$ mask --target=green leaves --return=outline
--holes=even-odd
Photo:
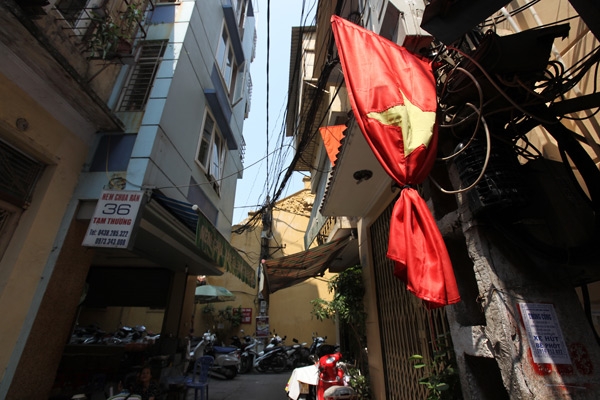
[[[131,43],[133,35],[137,26],[143,20],[143,14],[140,4],[130,3],[122,14],[117,18],[113,18],[110,13],[93,11],[91,14],[92,23],[95,27],[94,31],[87,40],[87,48],[86,50],[89,54],[88,58],[99,58],[105,60],[112,58],[118,53],[123,43]]]
[[[333,299],[329,301],[319,298],[311,300],[312,308],[311,314],[320,321],[327,319],[336,320],[340,323],[340,329],[345,330],[350,338],[346,343],[342,351],[345,360],[355,360],[359,366],[363,365],[365,370],[369,370],[366,355],[366,319],[367,315],[364,309],[363,299],[365,292],[362,274],[362,268],[359,264],[347,269],[328,281],[328,291],[334,293]],[[360,368],[354,368],[354,372],[350,374],[351,378],[350,385],[359,394],[358,398],[365,400],[370,399],[368,377],[360,374]]]
[[[356,393],[358,398],[364,400],[370,399],[370,389],[368,377],[362,374],[358,368],[349,367],[347,372],[350,377],[349,385]]]
[[[413,368],[421,370],[427,375],[419,379],[419,384],[426,386],[428,390],[428,395],[427,400],[455,400],[462,399],[462,395],[457,372],[454,366],[456,362],[449,334],[438,335],[436,342],[432,342],[434,350],[431,358],[416,354],[409,357],[409,361],[413,361]]]

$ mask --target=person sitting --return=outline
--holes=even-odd
[[[152,369],[148,366],[144,366],[139,374],[136,382],[133,386],[131,390],[132,394],[140,395],[142,400],[158,400],[160,393],[160,388],[157,382],[153,379],[152,374]]]

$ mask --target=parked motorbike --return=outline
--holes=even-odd
[[[321,337],[314,331],[312,337],[313,341],[309,349],[309,356],[312,356],[308,362],[311,363],[318,361],[323,355],[332,354],[336,352],[336,347],[332,345],[326,343],[327,336]]]
[[[299,342],[296,338],[293,338],[294,345],[286,347],[287,364],[287,368],[291,370],[301,366],[304,366],[312,364],[309,358],[309,350],[306,346],[305,342],[301,344]]]
[[[238,336],[234,336],[230,339],[232,340],[230,344],[230,346],[235,347],[241,349],[243,348],[243,345],[239,337]],[[242,333],[244,332],[242,331],[241,331]]]
[[[286,387],[288,393],[288,397],[293,400],[353,400],[357,398],[355,391],[349,385],[349,377],[344,363],[340,361],[342,356],[338,351],[331,354],[323,355],[318,362],[313,365],[294,369]]]
[[[202,337],[200,341],[189,354],[189,359],[188,372],[192,369],[196,359],[204,355],[210,355],[214,357],[214,362],[209,372],[211,376],[223,379],[233,379],[237,374],[240,363],[240,349],[233,347],[215,346],[216,335],[208,330]]]
[[[274,334],[269,343],[264,350],[260,352],[254,362],[254,369],[260,373],[270,371],[277,372],[281,372],[285,370],[287,365],[287,357],[284,346],[282,344],[286,337],[282,338],[278,335]]]
[[[144,325],[136,325],[135,327],[123,326],[113,333],[107,333],[98,326],[93,324],[84,327],[76,326],[70,340],[70,344],[97,344],[122,345],[132,343],[145,343],[154,342],[161,338],[159,334],[149,333]]]
[[[242,345],[240,361],[240,373],[247,373],[252,370],[255,359],[258,358],[258,353],[256,352],[257,340],[250,335],[246,335],[244,338],[244,344]]]

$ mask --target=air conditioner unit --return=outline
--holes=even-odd
[[[473,28],[510,2],[509,0],[431,0],[425,9],[420,26],[446,45],[450,45]]]
[[[390,0],[386,8],[382,23],[381,30],[384,37],[386,31],[394,30],[393,37],[389,38],[413,53],[419,54],[423,54],[427,52],[432,41],[432,37],[427,31],[423,30],[420,26],[426,3],[422,0]]]

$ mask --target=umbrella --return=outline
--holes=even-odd
[[[203,285],[197,287],[195,291],[195,299],[196,303],[201,303],[220,302],[231,301],[235,300],[235,295],[225,288],[220,286],[208,285]]]

